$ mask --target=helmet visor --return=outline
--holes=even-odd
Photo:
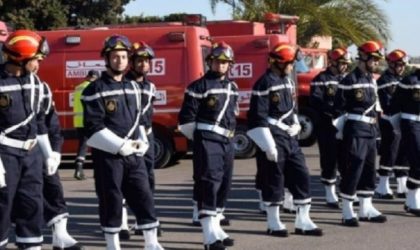
[[[227,47],[223,47],[219,46],[219,47],[214,48],[211,53],[211,56],[216,59],[229,61],[233,61],[234,55],[232,49],[231,49]]]
[[[131,43],[126,36],[111,36],[105,41],[105,45],[104,47],[109,50],[112,49],[127,49],[127,50],[131,47]]]
[[[133,50],[133,55],[140,57],[144,57],[153,58],[155,57],[154,51],[148,46],[139,47],[142,45],[135,43],[133,44],[134,52]]]
[[[41,42],[40,42],[38,50],[37,55],[41,55],[41,56],[45,57],[50,53],[50,49],[47,41],[45,37],[42,37]]]

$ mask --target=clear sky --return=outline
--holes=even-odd
[[[391,50],[398,48],[406,50],[412,56],[420,56],[420,0],[375,0],[378,4],[386,13],[390,21],[390,27],[392,39],[388,45],[388,49]],[[218,4],[214,15],[211,11],[209,0],[135,0],[126,6],[126,10],[125,14],[130,15],[138,15],[142,14],[146,16],[163,16],[172,13],[186,12],[187,13],[199,13],[205,15],[208,20],[221,20],[230,19],[231,15],[231,8],[224,4]]]

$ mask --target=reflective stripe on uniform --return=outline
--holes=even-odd
[[[101,227],[103,232],[108,233],[119,233],[121,230],[121,228],[119,227]]]
[[[101,98],[109,96],[121,95],[128,94],[132,94],[134,95],[139,92],[132,89],[127,89],[125,90],[116,90],[99,92],[94,94],[95,95],[87,96],[82,96],[81,99],[85,101],[92,101]]]
[[[337,81],[328,81],[324,82],[311,82],[311,84],[309,85],[314,86],[323,86],[334,85],[338,85],[339,82]]]
[[[202,94],[201,93],[197,93],[189,90],[186,90],[186,93],[191,96],[198,99],[206,98],[208,95],[213,94],[227,94],[229,93],[231,95],[239,95],[237,91],[228,90],[224,88],[213,88],[215,89],[211,89]]]
[[[308,199],[298,199],[300,200],[296,199],[293,199],[293,203],[296,205],[301,205],[310,204],[312,200],[311,198],[306,198]]]
[[[19,91],[23,89],[31,89],[31,84],[25,84],[21,85],[19,84],[15,84],[17,85],[1,86],[0,87],[0,92],[6,92]],[[38,87],[39,89],[39,85],[38,85],[33,86],[37,89]]]
[[[419,122],[420,120],[420,115],[411,114],[407,113],[401,113],[401,119],[405,119],[414,121]]]
[[[146,224],[138,225],[136,223],[135,228],[135,229],[140,230],[146,230],[156,228],[160,225],[159,221],[157,221],[155,222]]]
[[[43,236],[35,237],[22,237],[16,236],[16,243],[42,243],[43,241]]]
[[[393,81],[395,82],[390,82],[379,86],[376,88],[381,89],[397,85],[400,83],[397,81]]]
[[[420,84],[408,85],[407,84],[399,83],[398,86],[404,89],[420,89]]]
[[[346,85],[338,84],[338,88],[346,90],[356,89],[365,88],[371,88],[376,89],[376,85],[372,83],[357,83],[359,84]]]
[[[254,90],[252,91],[252,95],[262,96],[267,95],[271,92],[280,90],[285,89],[294,89],[293,85],[289,83],[288,84],[284,84],[273,86],[269,88],[266,90],[260,91]]]

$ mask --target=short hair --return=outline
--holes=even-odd
[[[86,76],[87,77],[91,78],[92,77],[97,77],[97,79],[100,75],[99,71],[95,70],[89,70]]]

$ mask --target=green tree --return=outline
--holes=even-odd
[[[23,28],[41,30],[47,30],[70,25],[90,25],[113,24],[121,22],[123,18],[124,6],[132,0],[18,0],[0,0],[0,20],[8,22],[8,24],[17,29]]]
[[[366,40],[375,39],[380,40],[385,43],[390,39],[390,35],[388,19],[383,10],[372,0],[210,0],[212,10],[215,11],[215,6],[219,3],[225,3],[232,6],[232,15],[234,19],[241,19],[255,21],[262,21],[264,13],[271,12],[290,15],[295,15],[299,16],[298,27],[298,43],[302,46],[306,46],[313,36],[332,36],[334,45],[345,46],[352,44],[359,44]]]

